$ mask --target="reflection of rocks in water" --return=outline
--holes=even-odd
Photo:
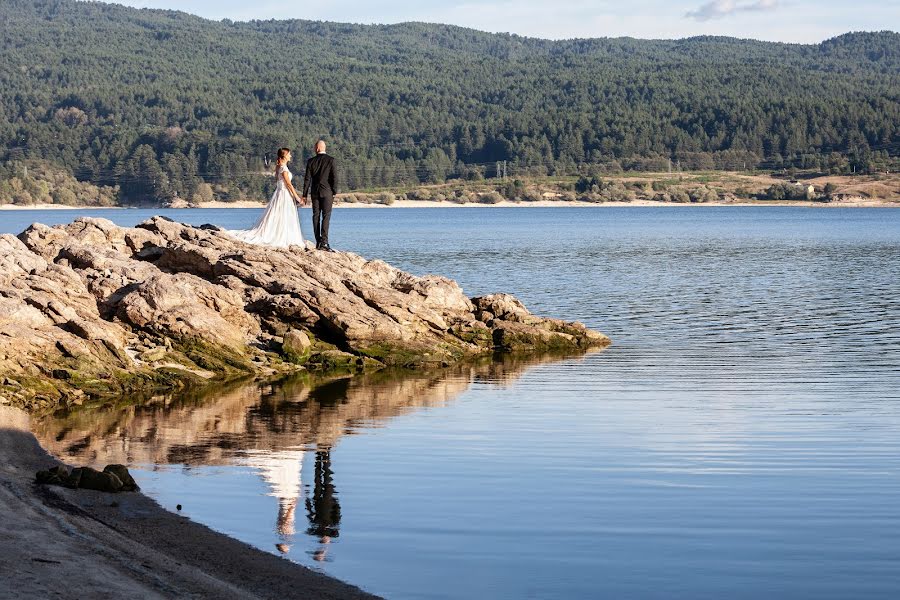
[[[315,561],[326,561],[329,544],[339,535],[341,512],[333,479],[331,450],[342,436],[378,426],[380,422],[422,407],[439,406],[452,401],[473,383],[508,386],[531,366],[556,359],[548,356],[539,361],[506,356],[497,361],[486,360],[427,373],[391,373],[382,371],[350,378],[316,380],[304,375],[272,383],[234,383],[188,394],[160,396],[141,404],[124,403],[97,408],[83,408],[34,423],[35,434],[46,448],[67,462],[92,463],[215,465],[240,464],[257,469],[279,506],[274,528],[280,538],[275,549],[288,554],[296,528],[296,511],[302,495],[301,474],[304,454],[315,447],[314,483],[310,495],[304,499],[308,526],[305,532],[318,540],[319,547],[310,554]]]
[[[234,383],[185,394],[157,396],[139,405],[124,402],[99,408],[85,407],[34,422],[33,429],[44,447],[64,460],[81,464],[171,464],[204,465],[229,464],[254,452],[270,453],[311,447],[330,448],[337,444],[340,437],[378,426],[379,422],[420,408],[446,404],[462,393],[475,381],[506,386],[539,361],[508,357],[500,361],[486,360],[425,373],[392,373],[382,371],[350,378],[319,380],[303,375],[272,383]],[[557,358],[546,357],[543,363]]]
[[[380,421],[401,415],[421,407],[440,406],[450,402],[476,381],[494,385],[508,385],[532,366],[559,358],[547,357],[540,361],[507,357],[500,361],[487,360],[430,372],[401,373],[379,372],[340,379],[316,380],[305,374],[272,383],[233,383],[187,394],[158,396],[140,404],[120,403],[97,408],[84,407],[35,422],[33,428],[44,447],[64,460],[81,464],[176,464],[199,465],[229,464],[238,456],[245,457],[255,451],[270,453],[311,447],[332,448],[341,437],[377,426]]]
[[[562,360],[573,361],[583,361],[586,357],[596,352],[591,352],[576,356],[556,353],[548,353],[536,357],[523,354],[516,354],[498,353],[491,359],[480,362],[478,367],[471,370],[471,382],[487,384],[505,388],[513,384],[527,371],[533,367]]]
[[[99,408],[84,407],[35,422],[32,428],[44,447],[64,460],[81,464],[176,464],[199,465],[230,464],[235,457],[258,451],[269,453],[306,447],[330,448],[336,445],[340,437],[377,426],[380,421],[401,415],[421,407],[441,406],[453,400],[476,381],[494,385],[509,385],[532,366],[559,359],[551,356],[538,360],[523,360],[508,356],[498,361],[486,360],[430,372],[402,373],[379,372],[340,379],[316,380],[305,374],[272,383],[238,382],[188,393],[157,396],[137,405],[124,401]]]

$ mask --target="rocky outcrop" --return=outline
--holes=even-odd
[[[283,371],[297,368],[349,370],[444,365],[494,351],[581,351],[609,344],[607,337],[576,323],[534,316],[513,296],[499,294],[469,299],[454,281],[434,275],[415,277],[378,260],[368,260],[349,252],[328,253],[297,247],[278,249],[241,243],[213,226],[192,227],[157,216],[135,228],[120,228],[108,220],[83,218],[64,226],[33,225],[19,236],[0,235],[0,399],[34,407],[60,401],[79,402],[82,395],[233,374]]]

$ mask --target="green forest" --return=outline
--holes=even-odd
[[[273,184],[270,161],[278,146],[296,147],[298,164],[320,136],[340,162],[342,190],[496,177],[505,166],[507,175],[533,176],[612,171],[807,169],[831,174],[897,169],[900,152],[900,33],[850,33],[810,46],[713,37],[667,40],[608,38],[550,41],[435,24],[357,25],[296,20],[239,22],[207,20],[184,13],[69,0],[3,0],[0,6],[0,201],[96,204],[145,204],[184,200],[266,198]]]

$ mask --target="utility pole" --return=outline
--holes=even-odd
[[[507,177],[507,162],[505,159],[503,162],[503,180],[506,181]]]
[[[672,170],[672,163],[671,158],[668,158],[668,173],[671,174]]]

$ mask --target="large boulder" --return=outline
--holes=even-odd
[[[305,332],[294,329],[291,329],[283,335],[282,350],[285,356],[290,360],[301,363],[306,361],[309,357],[311,353],[313,344],[309,337]]]
[[[155,273],[144,281],[134,285],[116,301],[117,317],[134,328],[146,330],[168,337],[182,339],[197,339],[242,350],[253,336],[259,333],[259,325],[244,309],[244,304],[240,295],[224,287],[212,284],[196,276],[184,273],[175,274]]]

